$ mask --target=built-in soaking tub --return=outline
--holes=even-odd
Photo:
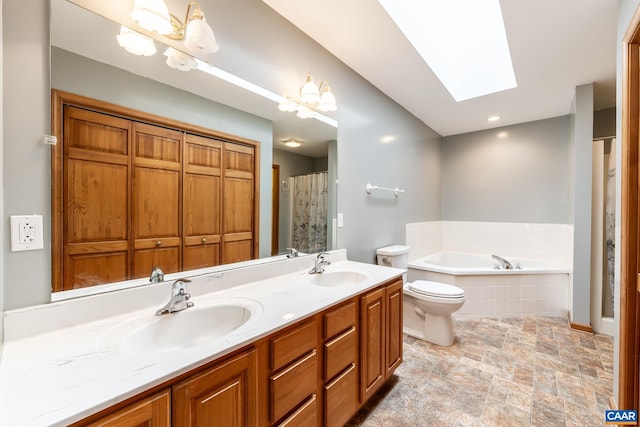
[[[570,271],[568,267],[552,263],[544,259],[516,258],[501,254],[514,268],[510,269],[501,268],[501,263],[489,254],[482,254],[446,251],[441,251],[410,261],[407,275],[408,281],[421,280],[429,280],[452,284],[465,290],[465,304],[458,312],[454,313],[454,317],[494,317],[517,316],[566,316],[569,308],[569,291]]]

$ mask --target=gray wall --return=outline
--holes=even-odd
[[[454,221],[484,221],[538,223],[567,223],[568,215],[569,174],[567,168],[569,161],[570,120],[568,116],[555,118],[443,138],[443,219]]]
[[[347,247],[350,260],[375,263],[375,250],[380,247],[405,243],[405,223],[441,220],[441,137],[365,81],[354,77],[352,85],[341,89],[345,99],[350,99],[359,109],[342,111],[338,132],[338,197],[337,212],[344,214],[344,227],[337,230],[337,247]],[[365,190],[367,182],[379,186],[404,189],[405,193],[396,198],[390,192],[374,192],[369,196]],[[390,142],[383,142],[385,137],[395,138]]]
[[[593,83],[576,87],[575,106],[575,112],[573,156],[575,160],[574,179],[574,241],[572,321],[585,325],[590,325],[591,241],[592,180],[593,114]]]
[[[4,309],[49,301],[51,288],[50,227],[50,147],[41,143],[44,135],[50,133],[49,52],[49,5],[47,0],[33,0],[25,7],[24,2],[4,1],[2,10],[3,30],[3,145],[3,224],[4,236],[2,250],[4,255],[3,264]],[[44,249],[34,251],[10,252],[9,225],[9,215],[42,214],[44,218]]]
[[[289,177],[316,172],[327,171],[327,157],[317,158],[297,154],[289,151],[273,149],[273,164],[280,165],[280,182],[287,181]],[[278,252],[283,253],[290,244],[290,224],[289,207],[291,191],[285,191],[280,184],[279,205],[279,234],[278,238],[279,246]]]

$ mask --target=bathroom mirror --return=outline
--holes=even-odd
[[[219,125],[207,125],[212,129],[255,140],[255,123],[262,121],[273,128],[267,140],[260,140],[262,150],[282,150],[316,159],[327,157],[330,144],[336,145],[337,127],[315,120],[300,120],[292,113],[279,112],[276,103],[252,92],[196,70],[185,72],[169,68],[165,64],[164,50],[157,41],[158,53],[152,57],[140,57],[129,54],[117,45],[116,38],[120,25],[87,9],[90,5],[110,4],[115,9],[121,8],[128,13],[134,1],[114,2],[51,0],[51,79],[53,88],[116,104],[135,108],[137,100],[145,100],[145,90],[160,84],[178,89],[189,98],[230,107],[224,117],[219,118]],[[269,37],[246,30],[252,26],[251,17],[242,17],[242,25],[237,24],[244,2],[206,1],[200,3],[221,47],[220,51],[206,61],[226,71],[240,74],[243,79],[268,88],[274,92],[288,95],[297,90],[308,70],[286,64],[296,64],[294,51],[285,47],[265,48]],[[260,205],[260,261],[268,260],[272,253],[270,237],[272,208],[270,179],[271,165],[261,162]],[[113,67],[114,73],[131,74],[131,81],[149,80],[150,84],[122,84],[127,86],[126,95],[122,96],[122,88],[110,87],[90,71],[83,72],[83,64],[101,67]],[[181,115],[181,99],[171,98],[171,108],[151,113],[197,125],[215,122],[195,115],[187,118]],[[300,32],[261,3],[270,12],[269,22],[281,23],[281,27],[273,30],[274,37],[286,37],[289,32],[301,37]],[[290,137],[305,141],[300,150],[290,149],[279,142]],[[187,3],[167,1],[168,6],[180,17]],[[285,208],[289,193],[280,191],[280,216],[289,214]],[[335,172],[335,149],[333,158],[326,162],[330,178]],[[331,242],[331,217],[336,215],[328,215],[329,230],[328,237]],[[118,93],[123,99],[102,99]],[[278,253],[287,247],[287,242],[280,242]],[[288,220],[279,219],[280,227],[287,226]],[[265,61],[271,57],[277,59],[278,64]],[[286,180],[287,176],[280,176],[278,184]],[[335,204],[330,202],[328,208],[335,211]],[[252,55],[254,51],[264,52],[264,55]]]

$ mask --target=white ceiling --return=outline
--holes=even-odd
[[[456,103],[376,0],[262,0],[362,76],[437,132],[444,136],[570,114],[576,86],[594,82],[595,110],[615,106],[616,38],[617,0],[500,0],[518,88],[470,100]],[[493,115],[501,115],[501,121],[488,124],[487,118]]]

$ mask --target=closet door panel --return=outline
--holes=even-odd
[[[179,173],[160,169],[136,168],[134,176],[134,235],[135,239],[162,237],[179,237],[179,216],[180,206],[179,199],[180,177]]]

